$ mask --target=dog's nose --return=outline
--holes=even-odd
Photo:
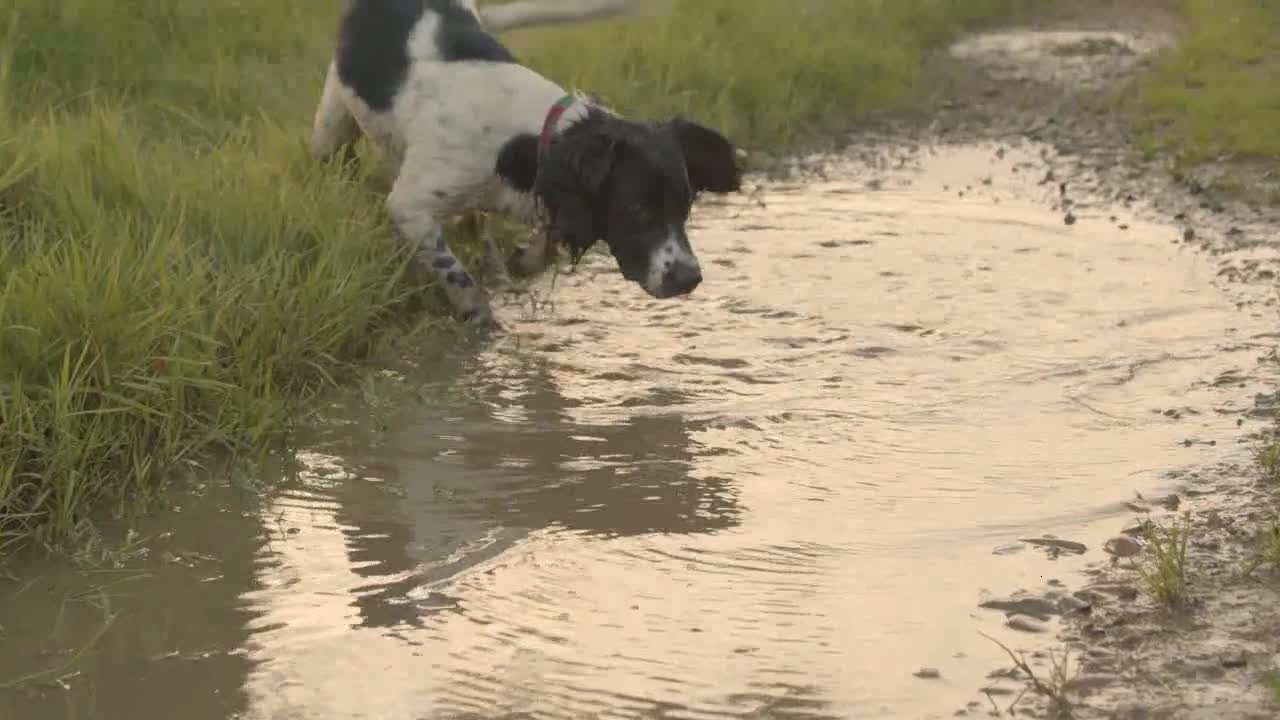
[[[687,294],[693,291],[702,281],[702,276],[700,268],[697,264],[676,263],[665,272],[663,279],[663,287],[664,295],[668,297]]]

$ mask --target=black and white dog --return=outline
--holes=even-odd
[[[574,261],[603,237],[624,276],[658,299],[690,293],[702,280],[701,270],[685,231],[693,199],[701,192],[729,193],[740,189],[739,153],[719,132],[679,118],[656,124],[627,120],[560,86],[520,63],[491,33],[520,26],[584,20],[622,12],[630,0],[584,0],[558,8],[542,2],[523,2],[476,9],[475,0],[348,0],[314,122],[312,149],[323,160],[345,153],[362,134],[381,147],[394,165],[395,180],[386,201],[390,216],[405,239],[416,244],[441,283],[453,308],[465,318],[492,320],[488,296],[454,254],[445,238],[445,224],[453,215],[492,211],[530,224],[545,220],[547,228],[522,254],[525,275],[539,272],[552,262],[559,242],[566,244]],[[485,233],[487,263],[505,267],[491,233]]]

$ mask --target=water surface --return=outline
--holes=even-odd
[[[618,277],[609,258],[595,257],[555,281],[551,307],[505,307],[510,334],[474,353],[457,353],[443,377],[424,390],[410,377],[395,405],[342,416],[302,441],[299,476],[267,499],[215,487],[152,524],[174,531],[118,571],[89,574],[44,566],[0,586],[0,682],[49,667],[57,671],[0,693],[0,717],[29,720],[296,719],[579,718],[943,718],[966,705],[1005,658],[979,631],[1028,648],[1053,638],[1016,633],[978,602],[1055,579],[1071,587],[1128,515],[1124,502],[1173,490],[1170,469],[1240,453],[1230,443],[1247,388],[1214,379],[1254,363],[1267,322],[1238,310],[1214,285],[1213,261],[1176,243],[1177,229],[1141,222],[1116,209],[1080,210],[1070,226],[1046,201],[1060,191],[1038,183],[1034,149],[943,148],[891,169],[834,162],[825,177],[702,207],[692,232],[707,280],[687,301],[653,301]],[[1019,540],[1049,535],[1083,542],[1089,552],[1052,558]],[[99,641],[75,658],[108,618],[114,618]],[[921,667],[937,668],[942,679],[914,678]]]

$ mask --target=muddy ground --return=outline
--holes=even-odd
[[[1118,223],[1108,209],[1122,207],[1181,228],[1180,242],[1216,257],[1219,285],[1243,308],[1269,308],[1275,304],[1280,211],[1254,199],[1266,193],[1220,194],[1206,188],[1222,173],[1247,178],[1252,189],[1275,181],[1274,167],[1211,164],[1183,177],[1171,171],[1168,158],[1143,158],[1123,109],[1137,79],[1159,51],[1178,42],[1181,21],[1160,3],[1083,2],[963,39],[938,58],[931,72],[939,90],[935,106],[916,116],[891,115],[867,121],[849,136],[846,150],[874,167],[940,143],[985,141],[1015,145],[1034,139],[1055,148],[1043,156],[1043,184],[1058,186],[1058,207],[1066,224]],[[1189,517],[1192,526],[1188,556],[1190,600],[1175,611],[1159,606],[1148,597],[1130,558],[1113,563],[1102,548],[1062,547],[1065,552],[1086,551],[1097,557],[1088,586],[1070,587],[1050,579],[1044,587],[1010,588],[1008,597],[984,602],[982,612],[1003,612],[1030,633],[1016,652],[1025,652],[1039,683],[1010,667],[992,670],[990,681],[957,716],[1119,718],[1274,718],[1280,709],[1280,572],[1251,566],[1259,551],[1258,533],[1269,528],[1276,516],[1277,493],[1244,451],[1241,463],[1172,474],[1179,492],[1166,498],[1135,498],[1131,523],[1115,528],[1118,538],[1143,538],[1142,524]],[[1252,407],[1214,408],[1213,412],[1237,414],[1241,449],[1255,448],[1280,406],[1280,395],[1257,395]],[[1254,365],[1203,382],[1221,384],[1275,379],[1275,357],[1264,352]],[[1069,683],[1051,671],[1067,650]],[[821,172],[799,161],[795,170]]]

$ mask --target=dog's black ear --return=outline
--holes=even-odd
[[[708,191],[719,193],[735,192],[741,188],[741,170],[738,164],[736,150],[732,142],[715,130],[678,118],[671,120],[670,126],[683,152],[690,184],[695,192]]]
[[[567,197],[551,211],[549,232],[554,234],[552,240],[554,244],[563,242],[569,250],[571,262],[576,264],[587,250],[603,235],[596,215],[593,211],[590,203],[578,197]]]
[[[550,231],[555,234],[555,240],[566,242],[572,258],[576,262],[603,234],[599,211],[603,205],[601,195],[614,162],[616,147],[612,138],[586,133],[570,133],[557,141],[552,151],[542,158],[538,171],[537,192],[549,215]]]

